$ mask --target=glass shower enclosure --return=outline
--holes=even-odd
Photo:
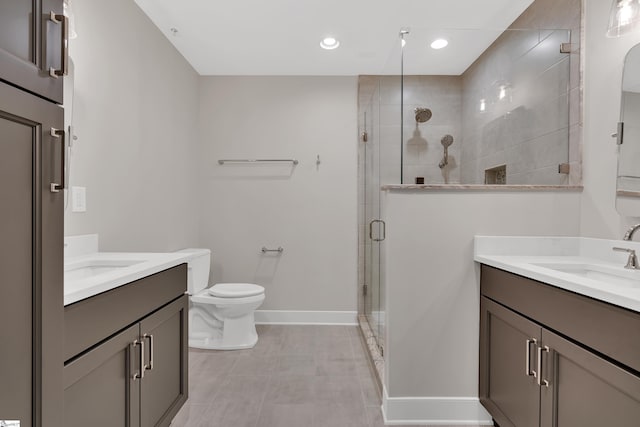
[[[359,236],[360,284],[359,307],[360,323],[370,329],[367,341],[383,355],[385,342],[385,239],[387,234],[381,188],[386,185],[408,184],[443,185],[573,185],[580,180],[579,140],[580,136],[580,31],[563,29],[546,29],[474,30],[417,28],[401,31],[384,70],[378,75],[365,75],[359,77]],[[428,46],[434,39],[444,35],[449,39],[449,50],[436,51]]]
[[[369,331],[367,338],[370,349],[376,350],[378,356],[382,357],[384,352],[385,322],[385,308],[384,257],[386,233],[386,225],[383,219],[381,185],[399,183],[401,167],[399,145],[400,130],[399,126],[402,106],[401,45],[399,39],[397,45],[390,54],[384,76],[361,76],[359,80],[360,133],[359,166],[360,255],[360,278],[361,288],[360,320]]]

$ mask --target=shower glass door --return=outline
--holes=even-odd
[[[385,72],[377,76],[360,76],[360,84],[361,114],[360,118],[362,137],[360,150],[361,156],[361,190],[364,194],[361,224],[362,236],[364,273],[363,302],[364,315],[373,333],[380,355],[384,355],[386,297],[385,272],[385,241],[387,233],[382,202],[382,186],[400,183],[402,146],[401,130],[402,104],[402,76],[400,72],[401,45],[399,37],[396,45],[388,60]]]
[[[364,235],[364,255],[365,283],[363,288],[364,306],[364,313],[379,349],[382,349],[381,294],[381,242],[380,187],[380,142],[379,133],[380,111],[380,83],[377,79],[373,85],[373,92],[364,112],[363,152],[365,157],[364,168],[364,222],[365,226]]]

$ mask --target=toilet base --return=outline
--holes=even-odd
[[[224,344],[222,339],[218,338],[211,338],[205,337],[201,338],[195,337],[190,337],[188,345],[192,348],[210,350],[234,350],[249,349],[253,348],[257,344],[258,340],[257,334],[255,339],[245,344],[239,345],[234,345]]]
[[[262,302],[263,297],[252,305],[244,307],[250,310],[242,316],[225,318],[221,316],[221,309],[209,304],[193,303],[190,309],[189,334],[189,347],[212,350],[228,350],[249,349],[254,347],[258,340],[254,319],[254,306]],[[231,305],[230,310],[237,308]]]

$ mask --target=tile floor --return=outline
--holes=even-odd
[[[384,426],[380,409],[380,401],[356,326],[290,326],[258,325],[259,343],[251,350],[227,351],[209,351],[190,349],[189,399],[172,423],[172,427],[377,427]]]

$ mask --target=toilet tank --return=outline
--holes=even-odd
[[[208,286],[210,267],[211,255],[211,251],[207,249],[190,248],[177,251],[180,253],[187,253],[188,257],[187,261],[188,265],[188,294],[193,295],[204,289]]]

